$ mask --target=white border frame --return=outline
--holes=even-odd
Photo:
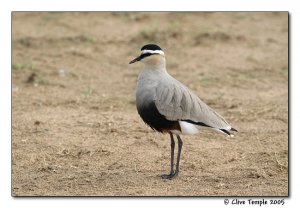
[[[0,202],[2,207],[42,208],[63,207],[70,207],[74,208],[83,207],[120,207],[124,208],[129,207],[181,207],[222,206],[226,207],[223,202],[224,198],[146,198],[72,198],[15,198],[11,197],[11,92],[11,11],[92,11],[96,10],[103,11],[209,11],[290,11],[290,17],[290,91],[290,147],[290,197],[285,199],[286,203],[284,207],[294,207],[299,206],[299,189],[296,185],[300,185],[299,173],[299,163],[295,162],[299,156],[299,144],[300,136],[296,126],[300,124],[299,115],[300,117],[300,98],[299,94],[300,84],[299,80],[300,68],[299,63],[300,49],[300,35],[299,31],[300,19],[299,7],[297,1],[287,0],[274,0],[270,1],[264,0],[217,0],[203,1],[187,0],[179,2],[155,0],[147,1],[136,0],[108,1],[100,0],[96,1],[92,0],[76,1],[62,0],[58,1],[52,0],[29,0],[25,1],[19,0],[11,0],[1,4],[0,13],[0,25],[1,29],[0,38],[0,93],[1,97],[0,108],[0,162],[1,166],[0,177]],[[255,207],[251,206],[243,205],[242,207]]]

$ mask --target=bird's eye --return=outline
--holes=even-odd
[[[140,58],[141,56],[141,60],[142,59],[149,56],[154,55],[151,53],[143,53],[145,54],[141,54]]]

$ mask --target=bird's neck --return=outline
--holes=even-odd
[[[166,71],[166,61],[164,57],[158,56],[154,56],[150,58],[145,63],[145,69],[150,70],[157,70]]]

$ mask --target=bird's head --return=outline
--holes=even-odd
[[[138,61],[142,61],[142,62],[146,64],[144,65],[155,66],[163,64],[164,66],[165,62],[165,57],[164,53],[161,48],[157,45],[153,44],[146,44],[148,45],[144,45],[141,49],[141,53],[140,56],[139,56],[128,63],[130,64],[134,63]]]

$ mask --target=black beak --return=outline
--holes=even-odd
[[[129,62],[129,64],[131,64],[141,60],[142,58],[142,56],[140,56],[136,58]]]

